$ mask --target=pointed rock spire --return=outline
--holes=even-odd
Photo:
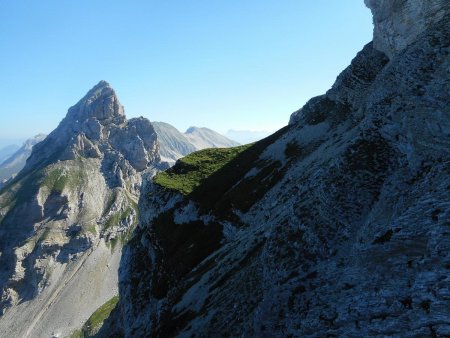
[[[40,144],[33,148],[33,152],[29,158],[22,174],[45,166],[58,160],[71,160],[79,157],[100,159],[105,163],[110,163],[109,167],[120,165],[120,170],[117,174],[118,179],[110,185],[121,185],[123,177],[132,175],[137,171],[145,170],[149,166],[160,161],[159,150],[155,132],[150,122],[146,119],[132,119],[128,121],[125,116],[123,107],[120,103],[116,94],[108,82],[102,80],[96,85],[76,104],[70,108],[66,116],[55,130]],[[113,176],[108,168],[105,176]]]
[[[95,86],[74,106],[69,109],[68,117],[78,120],[82,120],[90,118],[94,118],[100,121],[108,120],[109,121],[117,117],[125,117],[124,109],[119,100],[113,88],[106,81],[102,80]]]

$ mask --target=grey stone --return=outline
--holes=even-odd
[[[374,47],[383,52],[391,58],[417,39],[419,35],[432,25],[440,21],[444,16],[449,14],[450,10],[450,3],[446,0],[364,0],[366,5],[372,10],[374,27]]]

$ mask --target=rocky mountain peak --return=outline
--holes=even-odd
[[[115,92],[108,82],[102,80],[95,86],[74,106],[69,109],[68,117],[77,121],[92,118],[99,120],[103,124],[111,123],[112,122],[117,124],[123,122],[125,115],[123,106],[121,105]]]
[[[105,170],[105,175],[109,177],[114,171],[114,186],[123,184],[123,178],[132,175],[137,171],[143,171],[153,164],[159,162],[157,136],[150,122],[144,118],[133,119],[127,120],[124,110],[114,90],[107,82],[102,80],[96,85],[77,103],[69,109],[66,116],[59,125],[45,140],[35,147],[24,169],[24,173],[47,165],[56,161],[72,160],[80,157],[100,159],[107,168],[114,166],[114,170]]]
[[[107,82],[101,81],[89,91],[80,101],[70,108],[58,126],[46,137],[39,135],[24,146],[22,156],[7,167],[10,177],[27,157],[24,168],[0,189],[0,332],[2,337],[31,337],[68,336],[71,331],[78,327],[99,307],[117,294],[118,267],[122,246],[138,224],[138,204],[143,177],[150,176],[160,167],[159,146],[156,133],[150,121],[142,117],[128,120],[115,92]],[[9,323],[22,322],[21,317],[34,319],[19,327],[11,327]]]
[[[391,58],[410,44],[415,41],[417,37],[429,27],[438,22],[446,15],[450,14],[450,2],[447,0],[428,0],[424,1],[410,0],[365,0],[366,6],[370,8],[373,15],[374,31],[374,35],[373,39],[375,48],[383,52],[390,58]]]

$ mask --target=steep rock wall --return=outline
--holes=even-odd
[[[446,0],[365,0],[365,4],[373,11],[374,35],[373,39],[375,48],[383,52],[391,58],[417,39],[420,34],[441,20],[444,16],[449,14],[450,10],[450,2]]]

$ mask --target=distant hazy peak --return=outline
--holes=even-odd
[[[42,141],[47,137],[43,134],[39,134],[35,136],[26,140],[21,147],[7,158],[0,162],[0,186],[2,181],[5,181],[16,175],[25,165],[27,159],[30,155],[34,146]]]
[[[196,132],[205,131],[210,131],[214,133],[218,133],[217,132],[213,130],[208,128],[202,127],[190,126],[185,132],[185,134],[191,134]]]
[[[44,140],[47,136],[48,135],[40,133],[26,140],[23,145],[22,148],[28,149],[32,150],[30,149],[36,144]]]
[[[231,147],[239,145],[239,143],[229,139],[225,136],[214,131],[210,129],[202,127],[197,127],[193,126],[188,128],[184,134],[197,149],[201,149],[215,147]]]
[[[246,144],[258,141],[268,136],[274,132],[272,131],[273,132],[266,130],[235,130],[231,129],[226,132],[225,136],[230,139],[240,143],[241,144]]]
[[[172,125],[164,122],[151,122],[158,136],[158,140],[160,145],[160,151],[162,159],[170,163],[175,163],[175,161],[197,150],[208,148],[221,147],[219,148],[237,146],[239,144],[214,131],[208,128],[192,127],[188,128],[186,132],[182,133]]]

